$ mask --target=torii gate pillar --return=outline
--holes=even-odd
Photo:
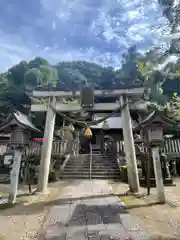
[[[127,164],[127,169],[128,177],[129,187],[132,192],[139,192],[140,190],[139,179],[137,165],[135,149],[133,136],[131,119],[130,115],[129,108],[127,101],[127,96],[121,96],[120,99],[120,103],[122,107],[125,103],[126,104],[124,108],[122,109],[121,114],[123,122],[123,130],[124,144],[124,148]]]
[[[39,173],[38,185],[37,192],[41,192],[45,193],[47,191],[48,185],[49,172],[50,168],[51,160],[52,147],[54,131],[56,114],[49,106],[47,110],[46,116],[46,120],[44,134],[44,140],[41,153],[41,157]],[[49,105],[50,104],[54,105],[56,101],[55,96],[53,99],[49,101]]]

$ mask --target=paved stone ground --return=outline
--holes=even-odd
[[[174,179],[173,182],[176,185],[174,186],[165,186],[165,193],[166,199],[170,202],[174,203],[175,205],[180,206],[180,190],[179,192],[180,186],[180,177],[178,177]],[[120,185],[121,192],[123,192],[125,193],[129,188],[128,184],[121,182]],[[155,196],[157,195],[157,190],[154,186],[154,188],[151,188],[150,192]],[[146,188],[142,188],[140,189],[141,193],[145,193],[147,192]],[[112,185],[114,183],[116,183],[112,181]]]
[[[180,186],[180,177],[178,177],[174,179],[173,182],[176,185],[174,186],[166,186],[164,187],[166,199],[168,202],[173,203],[178,206],[180,206],[180,190],[179,192]],[[155,195],[156,197],[157,193],[157,189],[155,188],[151,188],[151,194]],[[146,189],[145,188],[141,188],[141,190],[142,192],[146,192]],[[126,190],[127,188],[127,183],[126,185]]]
[[[180,206],[180,190],[179,192],[180,186],[180,177],[178,177],[173,180],[175,181],[173,181],[176,186],[172,186],[171,188],[171,186],[167,187],[165,185],[165,189],[166,199],[169,200],[169,201],[174,203],[178,206]],[[153,188],[152,191],[153,194],[157,194],[157,192],[156,188]]]
[[[106,181],[100,180],[86,180],[80,181],[78,180],[65,187],[59,199],[55,202],[54,206],[49,213],[41,229],[39,239],[42,240],[108,240],[144,240],[148,239],[148,233],[143,228],[141,224],[136,218],[131,216],[124,208],[122,203],[112,192],[111,188]]]

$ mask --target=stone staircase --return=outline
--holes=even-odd
[[[98,145],[91,145],[92,147],[92,154],[100,154],[101,153],[100,150],[100,146]]]
[[[115,157],[111,156],[104,156],[101,154],[96,153],[95,155],[93,152],[92,156],[92,160],[90,165],[90,154],[81,155],[77,156],[71,156],[67,164],[64,169],[60,174],[60,178],[63,179],[120,179],[120,173],[118,165],[116,160]]]
[[[92,155],[92,171],[91,178],[94,179],[120,179],[120,171],[117,162],[116,157],[114,157],[113,155],[105,156],[101,155],[103,154],[96,154]]]

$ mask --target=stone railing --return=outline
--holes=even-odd
[[[179,155],[180,155],[180,139],[167,139],[166,141],[165,139],[164,146],[162,149],[162,151],[166,153],[166,154]],[[120,153],[124,152],[124,145],[123,141],[117,141],[117,152]]]
[[[31,141],[28,147],[26,147],[26,152],[27,156],[33,155],[38,156],[40,156],[42,147],[42,143],[37,142],[35,141]],[[52,155],[61,155],[65,152],[67,144],[67,141],[54,140],[53,142],[52,149]],[[8,141],[0,141],[0,156],[3,156],[7,151],[8,145]]]

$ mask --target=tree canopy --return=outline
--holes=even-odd
[[[180,96],[180,77],[177,73],[180,68],[180,59],[173,63],[169,64],[160,70],[158,67],[162,62],[158,49],[152,49],[143,55],[138,52],[135,47],[131,47],[127,53],[123,54],[123,60],[120,68],[115,70],[111,67],[104,67],[95,63],[83,61],[65,62],[61,62],[53,66],[49,64],[47,60],[38,57],[31,61],[30,62],[22,61],[8,70],[7,72],[0,74],[0,88],[1,112],[0,114],[1,120],[14,108],[27,113],[29,112],[30,100],[27,93],[38,86],[47,86],[50,82],[53,86],[57,86],[63,89],[71,90],[79,88],[85,85],[89,85],[95,88],[105,88],[109,89],[113,87],[119,87],[136,82],[142,82],[146,88],[145,100],[155,103],[158,105],[164,105],[169,101],[171,101],[171,96],[175,91]],[[161,60],[157,61],[158,57]]]

